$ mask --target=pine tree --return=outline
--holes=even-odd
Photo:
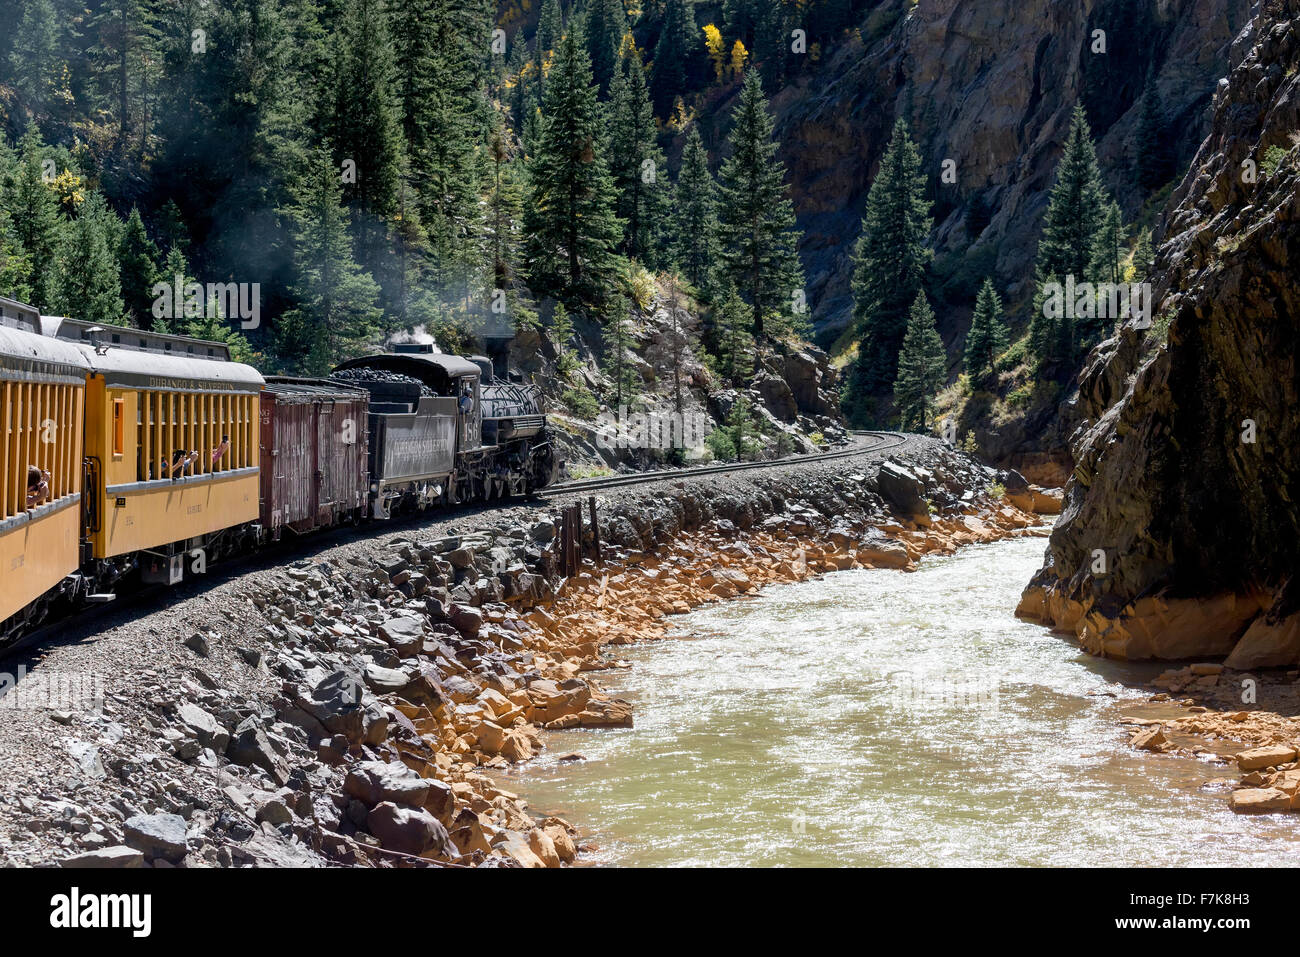
[[[118,252],[122,290],[126,317],[133,326],[145,329],[151,328],[152,316],[153,286],[159,281],[158,262],[160,254],[157,247],[148,236],[138,209],[133,207]]]
[[[991,280],[986,278],[978,294],[970,328],[967,335],[964,363],[972,385],[977,385],[993,372],[996,360],[1006,346],[1006,332],[1002,302]]]
[[[897,377],[894,384],[894,393],[900,415],[900,427],[905,431],[924,431],[929,427],[934,397],[946,379],[946,354],[934,321],[934,316],[923,291],[919,291],[909,312],[907,329],[899,356]]]
[[[299,51],[293,49],[281,4],[273,0],[225,0],[221,3],[159,4],[166,17],[160,45],[168,74],[159,109],[158,127],[168,131],[151,166],[152,196],[140,199],[142,208],[156,207],[174,199],[197,242],[189,252],[208,274],[243,277],[266,275],[268,262],[290,262],[290,233],[280,211],[291,202],[290,185],[302,160],[298,137],[307,138],[305,123],[313,121],[311,136],[317,139],[325,125],[320,117],[307,117],[301,106],[312,100],[291,87],[288,68]],[[279,296],[284,290],[264,288],[264,294]],[[202,29],[200,37],[192,37],[191,29]]]
[[[561,378],[567,378],[575,363],[574,359],[570,350],[570,345],[574,332],[573,324],[568,312],[562,303],[557,302],[554,306],[551,317],[550,326],[550,336],[555,346],[557,358],[557,370]]]
[[[479,235],[482,229],[479,188],[485,174],[484,156],[478,147],[493,124],[483,92],[482,42],[490,33],[489,12],[484,0],[435,0],[432,79],[425,111],[426,131],[422,147],[412,155],[416,186],[421,199],[420,212],[430,242],[434,282],[459,297],[469,299],[472,277],[480,272]]]
[[[361,249],[372,250],[386,231],[385,220],[397,207],[402,144],[397,99],[394,94],[395,66],[385,18],[380,0],[357,0],[344,6],[337,42],[337,64],[333,89],[333,101],[328,131],[336,165],[344,186],[343,195],[351,211]]]
[[[753,47],[755,35],[761,13],[759,0],[723,0],[723,15],[728,39],[740,42],[747,47]]]
[[[602,135],[602,119],[587,55],[577,30],[572,28],[561,41],[547,86],[537,153],[529,164],[531,195],[525,214],[527,259],[535,294],[599,302],[614,280],[616,263],[612,252],[623,232],[614,210],[616,196]]]
[[[708,166],[708,157],[697,127],[692,126],[683,149],[676,188],[673,225],[673,256],[687,280],[706,301],[712,296],[715,286],[714,278],[718,249],[718,229],[716,185]]]
[[[9,297],[25,302],[30,302],[32,298],[32,278],[31,263],[14,231],[8,214],[0,206],[0,289]]]
[[[631,320],[631,301],[620,294],[614,302],[612,311],[602,329],[602,347],[605,354],[605,374],[614,382],[614,405],[617,410],[626,405],[631,398],[635,388],[635,375],[628,354],[630,340],[628,326]]]
[[[545,84],[545,71],[549,58],[553,53],[562,35],[563,23],[559,0],[544,0],[540,11],[537,29],[535,35],[535,45],[534,60],[537,83],[537,92],[539,97],[544,94]]]
[[[719,371],[728,383],[735,385],[741,384],[745,372],[753,367],[754,340],[749,331],[749,310],[729,283],[725,283],[717,300],[714,319],[714,334],[717,342],[716,353]]]
[[[754,44],[754,59],[766,87],[771,90],[778,90],[785,78],[793,18],[784,0],[769,0],[759,15]]]
[[[1133,263],[1135,274],[1134,279],[1138,282],[1149,281],[1154,265],[1154,251],[1150,229],[1143,229],[1139,235],[1138,242],[1133,254]]]
[[[618,67],[623,38],[627,31],[627,20],[623,0],[590,0],[585,27],[585,36],[592,74],[602,94],[608,91]]]
[[[1170,175],[1172,164],[1166,140],[1159,93],[1153,79],[1148,77],[1141,100],[1137,131],[1134,141],[1135,157],[1135,170],[1139,186],[1145,190],[1154,190],[1165,184]]]
[[[1115,202],[1107,202],[1100,225],[1093,241],[1092,256],[1089,271],[1089,277],[1097,282],[1108,283],[1117,283],[1123,279],[1121,265],[1124,252],[1124,230],[1121,210]]]
[[[373,279],[354,261],[346,225],[346,214],[335,166],[320,155],[314,160],[314,172],[302,189],[297,203],[291,210],[296,240],[296,280],[290,288],[298,304],[283,315],[278,337],[279,352],[314,375],[324,373],[340,359],[359,353],[370,345],[382,316],[376,304],[378,288]]]
[[[684,413],[687,372],[686,364],[689,352],[697,347],[699,342],[699,317],[688,310],[680,294],[681,290],[679,277],[673,272],[667,275],[667,297],[663,304],[666,321],[659,325],[646,358],[669,370],[674,411],[679,414]]]
[[[784,184],[784,165],[776,159],[777,144],[772,140],[773,124],[757,73],[747,72],[730,137],[731,154],[722,166],[719,185],[720,211],[721,268],[747,298],[752,312],[752,335],[761,343],[767,334],[767,320],[777,320],[777,332],[783,332],[791,317],[793,294],[804,283],[796,250],[797,236],[793,207]]]
[[[686,91],[689,60],[698,46],[698,36],[692,5],[683,0],[666,0],[662,17],[659,36],[654,51],[651,85],[654,113],[666,118],[675,98]]]
[[[874,396],[887,392],[895,379],[899,352],[908,322],[909,312],[920,288],[931,253],[925,244],[931,227],[930,204],[924,195],[925,184],[920,155],[911,138],[904,118],[900,116],[895,124],[893,134],[868,193],[861,234],[856,250],[852,285],[855,323],[860,337],[859,356],[852,377],[852,390]]]
[[[610,147],[611,171],[618,196],[616,212],[624,222],[623,250],[628,257],[653,268],[660,264],[658,245],[667,213],[666,166],[663,154],[657,144],[657,132],[639,53],[631,47],[624,59],[624,66],[611,85],[610,114]]]
[[[18,23],[9,60],[14,85],[21,101],[31,113],[42,114],[48,106],[56,86],[59,39],[58,15],[52,0],[26,0],[22,18]]]
[[[31,304],[45,310],[50,304],[51,283],[55,273],[54,260],[59,241],[62,221],[57,197],[44,181],[42,146],[35,132],[30,129],[20,143],[20,155],[17,167],[5,183],[3,207],[8,211],[15,238],[30,267],[30,286]]]
[[[109,104],[118,128],[118,148],[126,147],[138,113],[143,120],[144,99],[148,94],[144,70],[156,53],[153,48],[157,38],[153,5],[145,0],[110,0],[93,9],[85,31],[96,41],[86,52],[93,83],[98,89],[105,103]],[[133,110],[133,101],[139,107]]]
[[[90,322],[119,325],[123,319],[123,306],[118,266],[115,254],[114,227],[109,220],[115,217],[99,193],[90,195],[82,206],[76,219],[65,227],[56,257],[51,293],[52,308],[58,314]]]
[[[514,291],[520,287],[519,265],[521,253],[522,187],[515,161],[510,152],[509,131],[499,116],[489,142],[489,178],[486,207],[485,238],[488,249],[491,288]]]
[[[1095,239],[1101,227],[1107,200],[1088,123],[1082,106],[1076,104],[1063,154],[1057,168],[1057,179],[1050,193],[1049,204],[1038,248],[1037,271],[1039,276],[1054,275],[1063,278],[1072,275],[1078,283],[1089,277]]]
[[[393,56],[393,73],[401,126],[408,151],[419,154],[427,144],[429,100],[434,82],[435,44],[434,29],[434,0],[399,0],[389,5]]]
[[[1038,283],[1032,309],[1028,335],[1028,350],[1034,364],[1036,374],[1054,373],[1053,365],[1068,359],[1073,355],[1073,325],[1069,318],[1064,316],[1056,317],[1050,316],[1045,305],[1048,288],[1059,285],[1059,277],[1049,274]]]

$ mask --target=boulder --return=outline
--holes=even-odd
[[[386,802],[413,807],[424,807],[433,789],[432,782],[421,777],[404,764],[378,761],[366,761],[350,767],[344,781],[344,792],[371,807]]]
[[[364,671],[364,678],[367,686],[378,694],[384,694],[401,691],[410,683],[410,678],[406,672],[395,669],[386,668],[374,663],[368,663]]]
[[[1229,798],[1230,809],[1238,813],[1268,813],[1291,810],[1292,806],[1292,797],[1278,788],[1246,788],[1232,792]]]
[[[1239,769],[1243,772],[1247,772],[1272,767],[1292,761],[1296,758],[1296,748],[1284,745],[1268,745],[1239,752],[1236,756]]]
[[[529,847],[548,869],[560,867],[562,863],[561,859],[549,835],[542,828],[536,828],[528,833]]]
[[[564,827],[557,824],[547,825],[543,830],[551,840],[554,848],[561,861],[566,863],[571,862],[576,858],[577,851],[574,842]]]
[[[380,637],[398,652],[401,657],[409,657],[418,653],[423,642],[424,622],[421,618],[411,616],[402,616],[387,620],[379,626],[378,631]]]
[[[385,849],[411,855],[430,855],[442,857],[456,857],[458,853],[445,828],[432,814],[420,808],[405,807],[391,802],[384,802],[372,809],[366,817],[367,830],[377,838]]]
[[[76,854],[61,860],[59,866],[65,868],[108,869],[129,868],[142,868],[144,863],[144,855],[139,849],[123,845],[100,848]]]
[[[1263,614],[1255,619],[1234,646],[1224,664],[1228,667],[1241,670],[1251,670],[1257,668],[1300,664],[1300,612],[1278,621],[1271,620],[1269,615]]]
[[[169,813],[136,815],[126,820],[123,831],[127,844],[150,858],[161,858],[175,863],[180,861],[187,852],[185,820],[179,815]]]
[[[341,669],[329,674],[313,687],[308,695],[299,697],[296,703],[332,733],[345,735],[350,742],[359,742],[364,736],[366,723],[362,700],[363,679]]]
[[[798,419],[799,408],[789,384],[782,378],[763,372],[753,380],[752,387],[758,391],[767,409],[780,421],[791,424]]]
[[[1168,740],[1159,726],[1141,729],[1130,742],[1132,747],[1138,750],[1154,751],[1158,752],[1164,750],[1169,744]]]
[[[209,713],[195,704],[187,703],[179,708],[177,714],[179,719],[194,736],[202,747],[209,748],[218,754],[224,753],[231,737],[222,725]]]
[[[493,847],[494,852],[499,853],[521,867],[541,869],[547,866],[532,849],[529,839],[519,832],[511,831],[505,831]]]
[[[478,637],[483,623],[482,613],[477,609],[453,602],[447,609],[448,622],[466,639],[474,639]]]
[[[932,524],[924,486],[918,477],[910,470],[892,461],[886,461],[880,467],[878,475],[878,490],[882,497],[893,506],[896,513],[924,527],[928,527]]]
[[[277,784],[284,785],[289,781],[288,766],[272,747],[257,717],[249,717],[239,724],[226,752],[228,758],[235,764],[260,767],[268,773]]]
[[[584,727],[633,727],[633,717],[631,704],[620,699],[594,700],[589,701],[585,710],[578,715],[578,723]]]

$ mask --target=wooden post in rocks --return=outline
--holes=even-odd
[[[590,496],[588,501],[590,513],[591,528],[593,536],[594,557],[597,566],[602,565],[601,545],[597,515],[596,499],[595,496]]]

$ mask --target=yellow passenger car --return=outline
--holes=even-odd
[[[86,531],[89,555],[111,580],[114,567],[123,572],[137,559],[144,581],[172,584],[181,579],[184,569],[238,547],[237,532],[257,522],[259,516],[258,397],[264,380],[254,368],[227,360],[224,345],[45,316],[46,334],[80,343],[91,370],[86,389],[85,451],[87,474]]]
[[[82,351],[73,345],[40,336],[36,311],[10,300],[0,299],[0,638],[38,617],[51,594],[80,565],[82,453],[82,434],[86,377],[90,367]],[[29,489],[29,474],[38,477]]]

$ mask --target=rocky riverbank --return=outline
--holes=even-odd
[[[663,636],[668,615],[843,567],[910,567],[923,554],[1026,531],[1038,519],[1008,502],[1015,479],[982,468],[938,441],[914,438],[883,461],[883,455],[659,484],[639,491],[607,494],[598,502],[600,555],[588,535],[588,556],[577,576],[561,576],[555,514],[547,505],[480,514],[471,521],[381,531],[379,538],[330,547],[280,568],[275,563],[184,597],[168,610],[50,649],[15,692],[58,674],[100,674],[103,703],[22,701],[0,710],[0,859],[9,864],[62,863],[68,866],[376,865],[381,866],[558,866],[580,857],[582,840],[571,822],[533,818],[523,800],[494,783],[491,771],[531,758],[542,746],[541,730],[631,725],[632,708],[601,689],[600,672],[619,665],[606,648]]]

